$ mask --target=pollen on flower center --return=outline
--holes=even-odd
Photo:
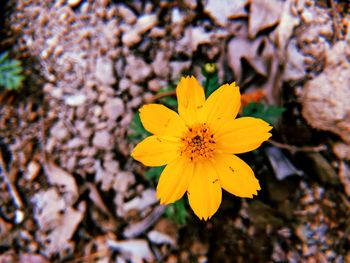
[[[215,149],[216,149],[214,136],[206,124],[200,124],[189,128],[189,129],[184,135],[181,140],[182,140],[183,145],[181,149],[181,154],[186,156],[193,162],[205,159],[208,159],[213,157]]]

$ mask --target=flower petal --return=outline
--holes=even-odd
[[[228,154],[217,154],[214,160],[215,168],[219,177],[220,183],[222,188],[227,191],[234,195],[241,197],[248,197],[252,198],[253,194],[257,196],[257,191],[261,189],[258,180],[255,178],[253,170],[246,163],[236,156]]]
[[[205,102],[205,97],[204,90],[198,82],[192,75],[188,77],[183,77],[177,86],[176,91],[178,103],[178,110],[179,114],[188,126],[190,126],[198,122],[198,117],[199,111],[203,106]]]
[[[170,163],[180,155],[179,150],[179,139],[172,137],[149,136],[142,141],[138,144],[136,146],[131,154],[133,158],[148,166],[161,166]]]
[[[217,148],[223,152],[227,153],[231,153],[235,154],[242,153],[254,150],[260,146],[264,141],[268,140],[272,136],[269,132],[272,128],[268,123],[260,119],[251,117],[242,117],[228,122],[218,131],[215,137],[217,144]]]
[[[239,88],[235,83],[231,84],[227,84],[223,85],[214,92],[209,97],[205,103],[203,109],[203,114],[207,116],[205,116],[206,121],[211,127],[213,131],[218,130],[222,125],[224,123],[228,120],[234,119],[237,115],[239,111],[241,104],[241,98]]]
[[[191,180],[189,186],[187,194],[188,195],[189,203],[195,214],[201,219],[207,220],[217,211],[220,205],[222,196],[222,192],[217,173],[210,162],[199,162],[195,164],[194,172]]]
[[[171,110],[163,105],[159,104],[149,104],[144,106],[139,110],[140,114],[140,118],[143,125],[146,130],[156,135],[170,135],[179,137],[182,136],[186,129],[185,123],[183,121],[180,117],[176,112]]]
[[[160,177],[157,187],[157,196],[160,200],[160,204],[169,204],[174,202],[181,198],[184,194],[188,188],[191,179],[193,174],[193,168],[194,168],[193,164],[186,159],[182,157],[167,165],[163,171]]]

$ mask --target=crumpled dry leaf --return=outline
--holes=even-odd
[[[214,22],[220,26],[224,26],[223,27],[227,25],[228,19],[233,18],[235,18],[247,16],[247,12],[246,12],[245,8],[249,1],[247,0],[235,0],[234,3],[230,0],[208,0],[207,4],[205,6],[204,10],[212,19],[213,17]]]
[[[78,197],[78,188],[73,176],[58,166],[53,162],[51,160],[47,160],[44,165],[45,172],[47,176],[48,180],[51,185],[55,185],[58,186],[60,193],[62,193],[64,199],[68,205],[70,205],[74,204]]]
[[[273,169],[278,180],[283,180],[289,176],[298,175],[300,176],[303,175],[303,172],[297,169],[283,153],[279,148],[273,147],[267,147],[265,151]]]
[[[40,191],[34,195],[31,201],[34,205],[34,217],[38,225],[39,229],[36,234],[37,239],[43,246],[45,255],[50,256],[56,253],[64,254],[65,253],[73,250],[74,243],[70,241],[78,225],[83,218],[86,208],[86,202],[81,202],[78,206],[78,210],[71,207],[67,201],[60,196],[55,188],[51,188],[45,191]]]
[[[184,37],[177,43],[176,50],[179,51],[183,52],[189,55],[190,57],[192,54],[192,52],[196,51],[199,45],[202,44],[206,44],[211,42],[211,37],[212,33],[209,33],[205,32],[203,27],[194,27],[190,26],[185,29]]]
[[[242,81],[242,59],[245,59],[254,70],[259,74],[263,76],[267,76],[270,71],[269,65],[274,53],[273,54],[274,50],[271,43],[268,39],[264,37],[258,38],[253,41],[243,37],[236,37],[231,40],[228,45],[228,61],[229,65],[234,72],[237,81]]]
[[[258,32],[273,26],[277,24],[280,18],[281,13],[282,9],[282,2],[277,0],[252,0],[250,8],[249,21],[248,27],[249,37],[254,38]]]
[[[292,12],[292,8],[295,3],[295,0],[288,0],[283,4],[283,8],[279,24],[274,32],[275,34],[275,41],[277,45],[278,49],[277,50],[279,53],[279,57],[282,61],[283,60],[285,51],[287,44],[293,33],[294,28],[299,25],[300,21],[300,17],[298,16],[294,16]]]
[[[296,39],[292,39],[289,43],[286,52],[284,56],[285,60],[285,66],[283,74],[283,80],[288,81],[295,81],[303,78],[306,75],[304,61],[305,57],[304,55],[300,53],[299,49],[297,47],[297,43]]]

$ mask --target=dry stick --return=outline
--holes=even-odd
[[[176,91],[175,90],[173,91],[169,91],[160,93],[153,96],[148,102],[150,103],[155,101],[164,97],[172,96],[176,95]]]
[[[286,149],[293,153],[298,152],[318,152],[322,151],[327,150],[327,149],[326,145],[312,146],[308,146],[298,147],[293,145],[283,144],[285,143],[280,143],[270,139],[270,140],[267,141],[274,146],[278,147],[279,148]]]
[[[6,170],[6,165],[3,158],[2,152],[0,150],[0,165],[2,168],[2,172],[4,180],[7,185],[9,192],[13,199],[15,204],[16,205],[18,209],[22,209],[24,206],[19,194],[16,188],[11,181],[8,174]]]

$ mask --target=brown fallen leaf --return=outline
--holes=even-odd
[[[248,30],[250,38],[254,38],[257,34],[259,32],[275,25],[279,22],[280,17],[282,9],[282,2],[277,0],[252,0],[250,8],[249,20],[248,25],[249,29]]]
[[[214,21],[214,22],[220,26],[226,26],[230,18],[235,18],[247,16],[247,13],[245,8],[249,1],[250,0],[235,0],[234,3],[230,0],[219,0],[221,1],[213,0],[209,0],[205,6],[204,12],[206,12]]]
[[[63,193],[64,198],[67,203],[71,205],[74,204],[78,197],[78,188],[75,180],[73,176],[58,166],[53,162],[51,160],[47,160],[44,165],[44,169],[50,184],[58,186],[59,189],[61,193]]]
[[[286,48],[287,45],[293,33],[295,27],[299,25],[300,21],[300,17],[299,16],[295,16],[292,11],[293,5],[295,4],[295,0],[287,0],[283,5],[282,13],[281,14],[280,21],[275,31],[275,41],[277,45],[279,54],[279,58],[282,62],[284,59],[284,55]]]

